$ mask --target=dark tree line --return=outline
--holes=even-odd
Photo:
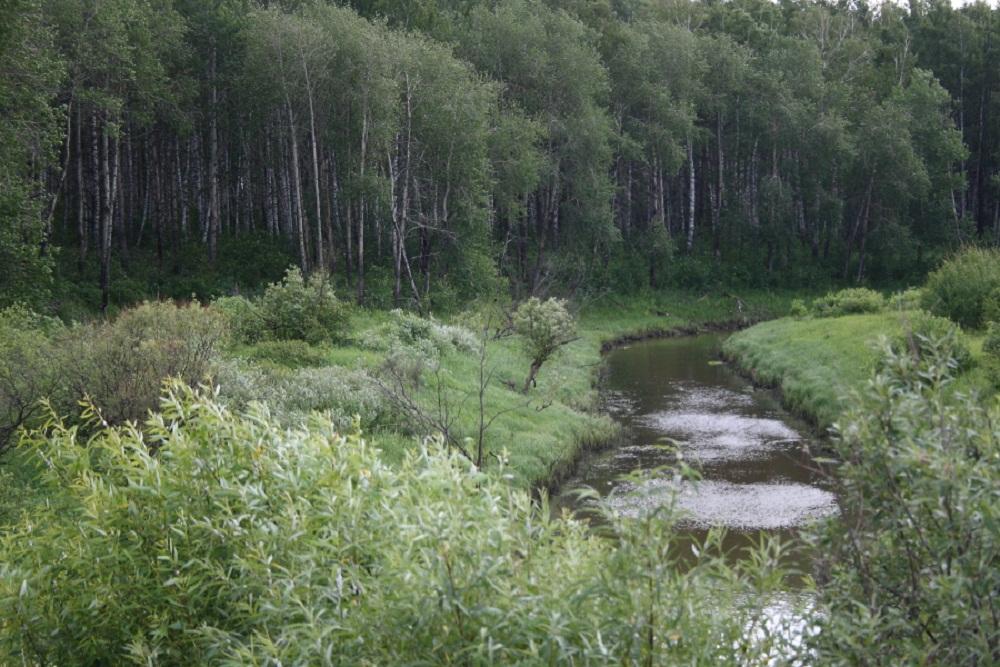
[[[909,6],[802,1],[568,0],[358,0],[348,7],[332,2],[225,0],[19,0],[4,4],[0,48],[1,255],[12,268],[0,280],[7,301],[42,281],[53,246],[83,275],[98,266],[102,308],[108,306],[113,277],[152,260],[162,272],[180,273],[194,252],[213,264],[226,244],[244,235],[265,235],[294,256],[303,269],[333,272],[365,302],[375,278],[395,302],[424,307],[442,293],[476,294],[507,282],[520,294],[607,284],[625,288],[681,282],[708,272],[739,282],[901,279],[961,243],[1000,241],[1000,23],[997,10],[981,3],[956,10],[938,0]]]

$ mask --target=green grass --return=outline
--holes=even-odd
[[[511,483],[522,488],[557,485],[571,470],[585,449],[609,444],[619,433],[613,420],[597,412],[597,384],[602,363],[602,348],[628,336],[651,336],[779,316],[787,312],[792,298],[802,294],[790,292],[761,292],[707,295],[681,291],[663,291],[631,297],[609,296],[585,302],[579,313],[579,337],[543,366],[529,400],[519,392],[530,366],[515,335],[491,343],[487,366],[496,370],[486,395],[486,414],[502,413],[487,433],[487,449],[497,455],[506,450]],[[387,312],[376,310],[358,310],[353,314],[347,342],[312,347],[300,343],[235,346],[226,353],[265,366],[290,369],[304,366],[376,369],[384,362],[384,355],[363,345],[363,334],[390,319]],[[442,374],[445,385],[455,404],[466,403],[458,422],[458,430],[465,435],[474,436],[477,417],[475,395],[478,360],[475,355],[452,352],[443,357]],[[12,519],[14,514],[34,502],[32,480],[37,472],[11,452],[0,460],[0,526]],[[403,425],[363,425],[372,441],[377,442],[387,462],[401,462],[406,451],[417,446],[418,437]],[[444,319],[456,324],[468,323],[468,315],[455,315]],[[425,378],[423,401],[434,400]]]
[[[725,354],[757,382],[779,388],[788,407],[809,418],[824,430],[837,420],[852,393],[862,388],[871,375],[876,361],[877,350],[874,344],[879,336],[893,337],[902,333],[905,314],[893,312],[827,318],[783,319],[765,322],[732,336],[724,346]],[[955,384],[955,391],[989,391],[982,365],[977,363],[971,370],[961,375]],[[971,334],[965,337],[976,362],[982,358],[982,335]]]
[[[608,296],[586,302],[579,311],[579,338],[542,367],[535,387],[527,397],[517,390],[523,385],[530,364],[515,335],[489,343],[487,366],[495,372],[486,394],[486,415],[500,414],[487,433],[487,449],[495,454],[506,452],[512,483],[524,487],[555,485],[568,472],[585,449],[609,443],[619,432],[613,420],[597,412],[597,382],[602,362],[602,350],[623,337],[666,335],[707,326],[732,325],[781,315],[787,311],[793,297],[802,295],[793,292],[706,295],[677,291],[664,291],[632,297]],[[382,364],[384,356],[362,346],[363,334],[389,319],[386,312],[362,309],[352,317],[350,342],[320,347],[308,355],[279,353],[257,346],[241,347],[232,353],[264,363],[294,363],[303,357],[314,360],[313,365],[335,365],[373,370]],[[478,359],[474,354],[455,352],[444,355],[440,375],[443,392],[457,412],[461,408],[455,429],[464,436],[475,436],[478,417],[476,398]],[[388,462],[400,462],[406,450],[415,446],[418,438],[406,429],[381,426],[370,432]],[[428,406],[436,400],[438,379],[425,373],[418,398]],[[467,314],[444,318],[454,324],[468,323]]]

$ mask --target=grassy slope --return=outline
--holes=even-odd
[[[728,340],[724,348],[725,354],[758,382],[780,388],[789,407],[812,419],[822,428],[826,428],[836,420],[851,392],[860,389],[871,374],[876,356],[874,342],[880,335],[897,336],[902,330],[904,314],[889,312],[831,318],[801,319],[786,318],[763,323],[736,334]],[[975,369],[959,378],[957,389],[969,389],[984,386],[979,370]],[[967,339],[974,358],[981,356],[982,336],[970,335]]]
[[[638,297],[606,297],[586,305],[580,313],[579,338],[542,368],[528,404],[524,396],[507,385],[522,386],[529,364],[515,336],[503,339],[490,345],[488,366],[496,372],[487,394],[487,416],[502,412],[487,434],[488,449],[496,453],[506,449],[513,483],[526,487],[555,483],[570,469],[583,449],[608,442],[616,433],[615,423],[595,411],[597,399],[596,385],[604,346],[621,337],[663,334],[708,325],[727,323],[745,318],[760,319],[784,314],[794,296],[793,292],[703,296],[669,291]],[[454,352],[445,357],[443,365],[445,384],[454,404],[466,403],[458,425],[462,433],[473,436],[478,416],[475,397],[478,358]],[[329,363],[342,366],[372,368],[382,362],[378,355],[354,345],[327,348],[325,352]],[[398,431],[381,430],[369,433],[389,462],[401,460],[406,449],[415,446],[414,436]],[[385,313],[367,311],[358,315],[351,326],[358,334],[384,320]]]

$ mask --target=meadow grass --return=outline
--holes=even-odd
[[[516,487],[554,486],[571,470],[583,451],[612,442],[618,433],[617,424],[598,411],[598,385],[603,351],[620,339],[671,335],[696,331],[701,327],[736,326],[785,314],[793,298],[802,292],[753,292],[745,294],[698,294],[680,291],[660,291],[628,297],[610,295],[592,299],[578,306],[578,337],[541,368],[536,385],[526,396],[520,392],[531,364],[517,336],[509,335],[489,342],[486,366],[493,374],[485,395],[486,417],[498,415],[486,436],[486,449],[491,453],[490,466],[502,452],[507,458],[506,470]],[[457,415],[454,430],[464,437],[475,437],[479,416],[477,395],[479,364],[478,355],[452,350],[442,356],[440,373],[430,377],[425,370],[418,398],[427,405],[437,400],[438,387]],[[365,345],[365,337],[391,317],[385,311],[361,310],[353,314],[348,341],[317,347],[315,354],[323,364],[377,371],[386,357]],[[386,462],[397,463],[418,444],[419,437],[402,424],[369,428],[373,440],[379,444]],[[272,354],[260,346],[242,346],[231,353],[265,364],[280,363],[296,355]],[[449,323],[467,326],[473,316],[467,313],[442,318]]]
[[[826,318],[785,318],[762,323],[733,335],[724,345],[724,354],[756,382],[780,389],[787,406],[812,421],[822,429],[826,429],[838,419],[853,392],[860,391],[871,376],[878,356],[877,342],[880,336],[893,337],[902,335],[907,319],[907,312],[887,312]],[[974,332],[964,336],[976,363],[973,367],[960,375],[954,385],[954,391],[990,391],[981,363],[983,335]]]

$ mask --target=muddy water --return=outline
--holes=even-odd
[[[638,343],[609,353],[602,397],[605,409],[626,427],[627,439],[622,445],[599,453],[583,463],[576,478],[569,481],[552,505],[575,508],[575,496],[568,491],[582,484],[596,489],[615,509],[626,516],[644,513],[675,498],[684,518],[681,526],[692,537],[700,536],[713,525],[727,528],[725,546],[732,559],[745,558],[746,548],[764,534],[776,534],[794,540],[796,529],[806,522],[837,512],[837,500],[810,457],[809,429],[783,410],[771,393],[757,390],[718,360],[723,335],[713,334]],[[682,482],[679,491],[666,471],[637,482],[622,479],[635,470],[655,470],[676,460],[671,447],[701,474],[700,482]],[[800,554],[792,564],[798,569],[809,570],[808,555]]]

